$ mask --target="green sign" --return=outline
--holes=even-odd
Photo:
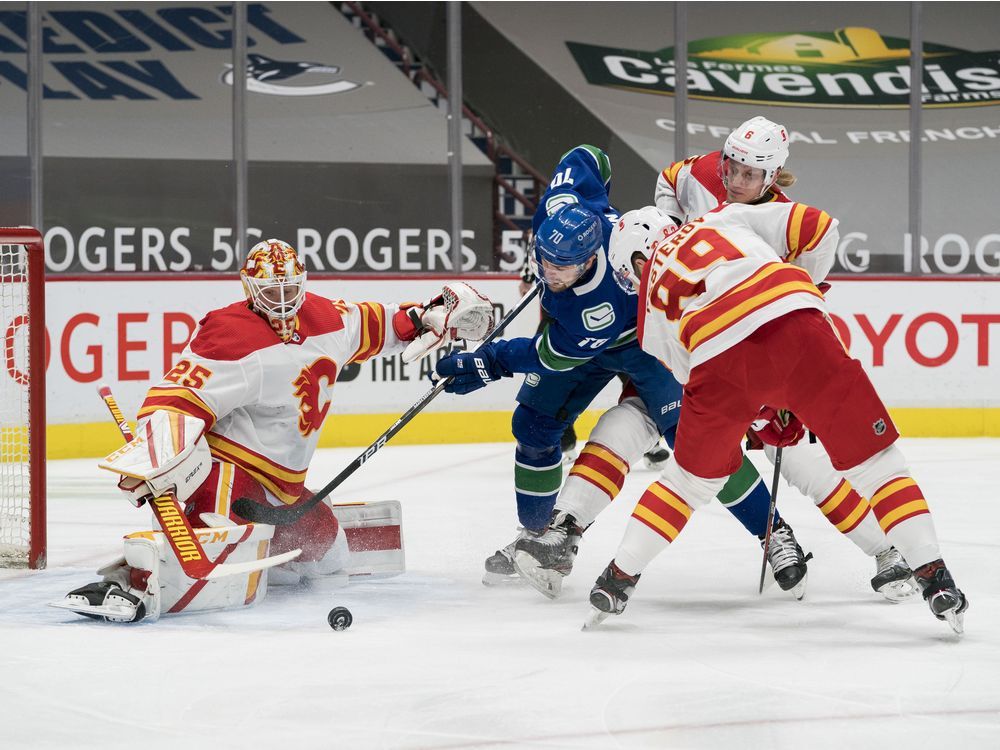
[[[850,27],[827,33],[757,34],[720,37],[691,42],[688,47],[688,96],[695,99],[805,107],[908,108],[910,92],[909,49],[907,40],[882,36],[872,28]],[[925,42],[923,56],[923,104],[929,108],[1000,105],[1000,51],[974,52]],[[656,94],[673,95],[676,80],[672,47],[652,52],[566,42],[588,83]]]

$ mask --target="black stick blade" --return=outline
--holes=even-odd
[[[242,497],[233,502],[232,509],[233,513],[253,523],[261,523],[276,525],[293,523],[298,520],[307,508],[303,507],[281,507],[273,508],[259,504],[248,498]]]

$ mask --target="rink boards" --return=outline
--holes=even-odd
[[[1000,372],[1000,286],[989,280],[854,277],[836,280],[828,297],[830,310],[853,355],[862,361],[906,436],[1000,435],[1000,398],[996,386]],[[95,386],[104,381],[112,386],[126,415],[134,414],[147,388],[172,366],[203,313],[242,298],[242,290],[236,280],[179,275],[172,278],[94,280],[78,277],[48,281],[46,326],[49,340],[47,421],[50,457],[66,458],[100,455],[117,446],[116,427],[107,420]],[[403,365],[397,356],[373,360],[345,370],[334,389],[330,414],[319,445],[328,447],[368,444],[428,390],[428,363]],[[464,398],[443,394],[394,439],[399,443],[447,443],[510,440],[510,415],[520,378],[505,380]],[[312,293],[355,301],[417,301],[433,295],[443,280],[426,277],[393,277],[384,275],[309,279]],[[474,276],[465,278],[495,301],[502,314],[518,300],[516,279],[508,276]],[[613,381],[585,417],[580,433],[585,434],[603,409],[614,403],[620,390]],[[507,336],[532,335],[539,319],[536,304],[513,323]],[[0,321],[9,337],[11,321]],[[11,377],[9,361],[0,376]]]

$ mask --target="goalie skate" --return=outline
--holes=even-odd
[[[538,591],[550,599],[556,598],[561,592],[563,580],[571,571],[578,549],[583,530],[576,522],[574,517],[561,512],[554,511],[548,527],[538,537],[519,539],[515,544],[513,563],[516,572]]]
[[[876,555],[877,573],[871,580],[872,589],[881,594],[889,601],[896,603],[906,600],[918,593],[919,587],[910,569],[905,560],[895,547],[891,547]]]
[[[113,582],[103,581],[81,587],[71,592],[62,600],[47,602],[49,606],[68,610],[94,619],[123,623],[138,622],[145,617],[145,608],[139,597],[129,593]]]

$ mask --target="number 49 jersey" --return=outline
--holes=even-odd
[[[331,409],[332,393],[338,374],[347,364],[398,351],[403,347],[390,322],[398,307],[393,305],[333,301],[308,293],[298,313],[293,339],[286,345],[277,338],[268,323],[251,311],[244,301],[208,313],[175,367],[149,390],[139,412],[140,419],[161,408],[197,417],[206,423],[206,436],[214,459],[240,466],[281,502],[294,503],[302,493],[306,473],[317,444],[323,423]]]
[[[825,278],[833,264],[838,238],[838,221],[819,209],[791,202],[760,205],[725,204],[680,228],[655,250],[645,271],[640,296],[639,339],[644,350],[663,361],[682,384],[687,382],[691,368],[729,349],[769,321],[797,309],[824,309],[823,297],[815,285]]]

